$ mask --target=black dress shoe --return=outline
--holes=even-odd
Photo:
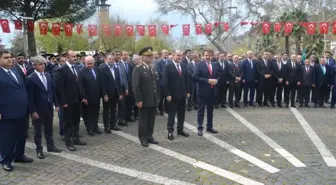
[[[328,108],[324,105],[321,105],[318,107],[323,108]]]
[[[71,144],[67,144],[69,145],[66,145],[67,149],[70,151],[76,151],[76,147]]]
[[[244,103],[244,107],[247,107],[249,105],[246,103]]]
[[[112,133],[110,129],[104,129],[105,133],[110,134]]]
[[[211,129],[207,129],[207,132],[214,133],[212,134],[217,134],[218,132],[218,131],[212,128]]]
[[[228,107],[224,104],[222,104],[221,106],[222,108],[226,108]]]
[[[99,134],[99,135],[103,133],[98,129],[96,129],[93,131],[95,134]]]
[[[194,110],[197,110],[199,108],[196,106],[195,105]]]
[[[306,108],[310,108],[310,107],[307,103],[305,106]]]
[[[278,107],[281,108],[283,107],[282,104],[278,104]]]
[[[271,105],[274,109],[275,105],[273,102]]]
[[[187,111],[191,111],[192,109],[193,108],[189,107],[188,106]]]
[[[141,145],[144,147],[149,147],[149,145],[147,141],[141,141]]]
[[[87,143],[80,140],[81,139],[76,139],[75,141],[74,139],[74,143],[73,141],[74,145],[84,146],[88,144]]]
[[[37,153],[37,158],[42,159],[46,158],[45,157],[43,153],[43,152],[42,148],[41,150],[38,150]]]
[[[93,131],[87,131],[89,136],[94,136],[94,135]]]
[[[151,139],[149,139],[148,142],[149,143],[158,145],[160,143],[153,138]]]
[[[119,120],[118,125],[123,126],[128,126],[127,122],[125,121],[120,121]]]
[[[291,104],[291,107],[296,108],[297,108],[295,104]]]
[[[203,131],[199,129],[198,131],[198,135],[201,136],[203,136]]]
[[[121,131],[121,128],[116,125],[115,126],[111,126],[111,130],[117,131]]]
[[[128,118],[127,121],[131,122],[135,122],[135,119],[131,118]]]
[[[135,117],[135,120],[139,120],[139,118],[137,117]]]
[[[11,164],[2,164],[3,170],[9,172],[13,171],[13,168]]]
[[[235,104],[235,107],[240,108],[240,105],[239,104]]]
[[[335,105],[331,105],[330,108],[330,109],[334,109],[335,107]]]
[[[286,104],[286,108],[289,108],[289,106],[290,105]]]
[[[183,131],[178,131],[177,134],[178,135],[185,137],[189,137],[190,135],[184,131],[182,130]]]
[[[53,148],[48,148],[47,150],[48,152],[57,153],[61,153],[62,151],[62,150],[57,148],[57,147],[54,146]]]
[[[159,113],[162,117],[164,115],[164,111],[160,111],[161,112]]]
[[[249,104],[249,106],[254,107],[256,107],[256,105],[252,103],[253,104]]]
[[[170,140],[174,140],[174,137],[173,132],[169,132],[168,135],[168,139]]]
[[[219,109],[219,106],[217,105],[214,106],[215,109]]]
[[[316,108],[319,106],[317,105],[312,106],[315,108]]]
[[[25,156],[20,157],[22,158],[15,158],[14,161],[16,163],[32,163],[33,161],[34,160]]]
[[[264,103],[263,106],[269,107],[271,106],[267,103]]]

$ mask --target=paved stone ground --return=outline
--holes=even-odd
[[[214,113],[214,125],[220,134],[214,136],[247,153],[281,170],[272,174],[239,157],[223,148],[187,129],[185,130],[192,135],[188,138],[177,137],[173,142],[167,139],[166,123],[167,119],[165,116],[157,116],[154,137],[160,142],[160,146],[196,159],[265,184],[298,185],[304,184],[323,185],[331,185],[336,184],[336,167],[328,167],[322,158],[319,152],[293,114],[290,109],[282,108],[235,108],[236,112],[306,165],[307,167],[299,168],[294,166],[279,154],[226,110],[217,108]],[[152,149],[142,147],[137,143],[114,133],[110,135],[104,134],[92,137],[87,135],[83,125],[81,125],[82,140],[89,142],[87,147],[78,147],[77,151],[70,154],[84,158],[161,176],[198,185],[227,184],[240,184],[215,174],[201,169]],[[27,185],[52,184],[122,184],[129,185],[133,184],[146,185],[155,183],[72,160],[64,157],[47,154],[46,159],[42,160],[37,159],[34,149],[27,148],[26,155],[35,159],[34,163],[25,165],[19,164],[14,164],[15,172],[7,173],[0,170],[0,184],[23,184]],[[297,109],[307,121],[334,156],[336,156],[336,124],[335,120],[336,115],[334,110],[321,108],[315,109]],[[56,145],[68,153],[58,134],[57,117],[54,126],[54,137]],[[137,123],[129,123],[129,127],[123,127],[123,132],[133,136],[137,136]],[[196,111],[187,112],[186,121],[192,125],[197,126],[196,117]],[[29,130],[32,139],[32,129]],[[33,142],[30,138],[28,142]]]

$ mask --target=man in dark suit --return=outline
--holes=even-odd
[[[26,83],[28,95],[30,111],[34,128],[34,139],[36,146],[37,157],[40,159],[44,159],[45,157],[43,152],[42,141],[42,127],[44,127],[44,135],[46,139],[47,147],[47,152],[54,152],[59,153],[62,151],[55,146],[52,136],[53,119],[54,111],[54,104],[58,111],[58,104],[55,98],[55,88],[50,74],[44,72],[45,68],[46,60],[41,56],[31,57],[31,61],[35,70],[32,74],[28,76]]]
[[[119,76],[119,71],[115,65],[114,64],[113,59],[114,59],[112,55],[106,55],[104,59],[105,63],[101,64],[99,68],[100,69],[102,85],[103,105],[103,117],[104,129],[105,133],[110,134],[112,129],[113,130],[118,131],[122,130],[118,127],[117,122],[116,112],[117,106],[118,101],[122,99],[123,97],[123,93]]]
[[[79,133],[80,113],[81,103],[87,104],[87,100],[83,98],[83,88],[80,83],[79,75],[79,71],[75,68],[76,58],[76,53],[70,49],[67,53],[67,59],[66,64],[59,69],[59,79],[57,80],[56,89],[58,97],[59,102],[63,109],[64,133],[64,138],[66,147],[71,151],[76,151],[75,145],[79,145],[81,146],[86,145],[86,142],[81,141],[79,138]]]
[[[159,75],[155,67],[151,65],[153,60],[152,47],[147,47],[142,49],[139,53],[142,57],[143,63],[135,68],[133,72],[132,79],[132,86],[137,106],[139,110],[138,137],[143,147],[147,147],[150,145],[147,143],[156,144],[160,144],[153,137],[155,118],[156,108],[158,104],[159,97],[157,85],[159,79]]]
[[[315,70],[318,63],[317,62],[317,57],[315,55],[311,55],[310,58],[310,64],[312,67],[314,74],[315,72]],[[312,87],[311,92],[312,90],[311,101],[312,102],[314,103],[315,102],[316,94],[316,86],[314,87]]]
[[[282,95],[283,89],[284,79],[286,75],[286,66],[287,65],[283,64],[281,55],[277,55],[276,57],[276,61],[273,64],[274,73],[273,78],[273,86],[274,84],[273,93],[273,98],[276,94],[277,106],[281,108],[282,108]]]
[[[129,63],[131,73],[132,75],[134,70],[139,64],[140,66],[142,62],[140,56],[136,55],[133,55],[133,59]],[[136,106],[134,94],[134,93],[132,88],[128,90],[132,90],[132,103],[134,119],[137,120],[138,120],[138,107]],[[132,77],[131,75],[131,79],[132,81]],[[153,56],[155,56],[154,54]],[[131,85],[130,87],[132,87]]]
[[[100,74],[98,70],[99,69],[94,68],[94,64],[95,62],[93,57],[91,56],[87,56],[84,61],[85,65],[80,71],[79,74],[80,81],[83,88],[83,93],[84,99],[88,100],[87,101],[87,104],[83,103],[82,105],[83,111],[83,116],[86,129],[89,135],[92,136],[95,134],[101,134],[103,133],[99,130],[98,123],[99,114],[100,106],[100,100],[102,96],[102,83]]]
[[[315,70],[315,78],[316,92],[316,96],[314,104],[314,108],[321,107],[325,108],[326,106],[324,105],[325,101],[325,97],[326,97],[330,87],[331,87],[331,68],[330,66],[326,64],[326,60],[325,58],[321,58],[320,60],[320,64],[316,65]]]
[[[231,65],[230,63],[228,69],[228,73],[229,79],[228,77],[229,83],[229,104],[230,108],[233,108],[233,97],[235,97],[234,106],[239,108],[240,107],[239,102],[239,100],[241,96],[241,90],[242,78],[243,74],[241,69],[239,66],[239,60],[237,55],[234,55],[233,58],[233,62]]]
[[[187,66],[188,76],[190,83],[191,91],[190,96],[188,99],[188,106],[187,110],[189,111],[193,110],[192,109],[193,106],[195,110],[197,109],[198,99],[196,94],[197,92],[197,82],[194,80],[192,78],[195,68],[196,64],[201,60],[200,55],[198,52],[194,52],[192,58],[191,56],[192,60]]]
[[[273,74],[273,68],[272,63],[269,59],[269,52],[265,51],[261,60],[259,60],[256,66],[256,69],[258,77],[258,86],[257,101],[260,107],[261,106],[269,106],[268,101],[270,101],[273,107],[275,106],[274,99],[274,97],[272,101],[271,95],[271,91],[270,88],[272,84],[271,78]],[[263,99],[264,97],[264,101]]]
[[[160,113],[160,115],[164,115],[164,112],[168,113],[168,105],[167,107],[168,101],[167,103],[166,97],[164,93],[163,84],[162,76],[163,74],[163,70],[165,65],[168,64],[169,61],[168,56],[169,58],[168,51],[166,50],[162,50],[161,55],[162,53],[162,59],[156,64],[156,68],[158,72],[159,76],[159,83],[160,87],[159,91],[160,97],[158,108]]]
[[[184,57],[185,56],[182,60],[181,64],[185,65],[189,65],[187,64],[193,61],[192,60],[193,55],[192,57],[193,54],[191,50],[190,49],[186,49],[184,53]]]
[[[333,68],[334,67],[336,63],[334,58],[332,58],[332,55],[330,51],[326,51],[325,53],[326,65],[329,65],[332,70]],[[327,94],[325,98],[325,103],[329,103],[330,95],[331,88],[329,88],[329,92]]]
[[[295,96],[297,87],[298,77],[298,72],[300,67],[297,63],[296,60],[296,56],[294,53],[291,57],[291,61],[288,61],[286,65],[286,76],[284,80],[285,80],[284,95],[284,99],[286,104],[286,108],[290,107],[289,106],[289,101],[291,101],[291,107],[292,107],[296,108],[295,103]]]
[[[122,53],[121,62],[120,62],[123,66],[124,67],[127,80],[128,84],[128,93],[129,94],[125,95],[124,105],[124,118],[126,121],[133,122],[136,120],[132,118],[132,114],[133,102],[134,97],[131,86],[132,86],[132,71],[133,69],[129,63],[130,63],[130,58],[128,52],[124,51]]]
[[[315,87],[315,74],[313,68],[310,64],[310,60],[309,59],[305,59],[305,65],[303,65],[300,67],[298,80],[298,86],[300,90],[300,107],[303,107],[303,103],[305,103],[305,107],[310,108],[309,104],[310,92],[312,87]]]
[[[32,66],[28,66],[25,61],[24,59],[24,55],[23,53],[19,53],[16,58],[16,64],[13,69],[16,73],[20,75],[20,76],[24,81],[25,82],[28,75],[30,75],[33,71],[33,70]]]
[[[228,71],[229,65],[225,58],[225,53],[220,53],[218,56],[218,62],[221,68],[223,69],[219,75],[218,90],[218,98],[215,107],[218,107],[219,103],[220,104],[222,108],[226,108],[227,98],[227,91],[229,87],[229,80]]]
[[[14,162],[29,163],[33,162],[33,159],[28,158],[24,155],[25,151],[25,147],[26,139],[28,128],[28,122],[26,122],[28,116],[29,108],[28,97],[24,83],[23,79],[17,74],[12,70],[14,65],[11,55],[8,51],[0,51],[0,90],[0,111],[0,155],[1,153],[0,161],[2,168],[6,171],[12,171],[13,169],[11,164],[14,159]]]
[[[244,85],[244,97],[243,99],[245,108],[249,103],[250,106],[255,107],[254,102],[255,91],[256,83],[256,68],[255,61],[253,61],[253,53],[252,51],[248,51],[247,54],[247,59],[244,60],[241,65],[242,75],[242,81],[239,82],[242,82]],[[248,93],[249,95],[249,102],[248,99]]]
[[[50,54],[48,60],[46,64],[45,72],[47,72],[51,75],[52,75],[53,69],[58,66],[57,59],[56,61],[56,56],[52,54]]]
[[[174,59],[173,61],[165,66],[163,74],[163,79],[165,94],[169,103],[168,121],[167,123],[168,137],[169,141],[174,139],[173,130],[174,132],[174,125],[176,113],[177,113],[177,135],[180,135],[184,137],[189,137],[189,134],[183,130],[184,126],[185,114],[185,104],[186,100],[190,95],[190,84],[188,76],[187,67],[186,65],[181,65],[183,53],[178,50],[173,53]]]
[[[196,65],[195,71],[193,75],[193,79],[197,81],[198,85],[198,89],[197,94],[199,97],[199,105],[197,114],[198,130],[198,135],[203,137],[203,125],[205,106],[207,106],[207,131],[211,133],[218,133],[218,131],[213,128],[213,109],[216,102],[217,95],[218,93],[217,86],[219,75],[222,71],[222,69],[218,63],[210,63],[213,55],[213,51],[209,50],[204,50],[203,57],[204,61],[200,62]]]

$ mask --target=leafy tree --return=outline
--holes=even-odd
[[[87,19],[95,13],[96,9],[94,0],[23,0],[0,0],[0,10],[8,16],[14,19],[20,19],[21,16],[26,17],[32,17],[36,21],[41,19],[45,19],[60,18],[64,22],[70,22],[74,23],[82,21]],[[36,51],[35,36],[34,32],[28,32],[29,56],[36,56]]]
[[[11,41],[11,46],[12,44],[11,51],[15,56],[18,53],[23,53],[24,51],[24,35],[21,33],[17,33],[19,34],[16,34],[14,38]]]
[[[157,37],[153,37],[145,36],[143,37],[142,37],[136,42],[134,51],[137,52],[138,52],[145,47],[152,46],[154,50],[159,51],[163,50],[164,49],[171,49],[169,43],[164,40]]]

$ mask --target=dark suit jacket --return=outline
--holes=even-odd
[[[190,82],[188,77],[188,73],[186,65],[181,65],[180,63],[181,76],[180,76],[174,63],[172,62],[168,64],[164,67],[163,77],[164,91],[166,96],[171,96],[173,101],[174,100],[181,100],[187,98],[186,94],[189,93],[190,95]]]
[[[328,62],[327,58],[326,60],[326,64],[327,64],[332,67],[336,64],[335,59],[331,58],[329,60],[329,65]]]
[[[285,81],[288,81],[290,83],[295,83],[295,85],[298,81],[298,74],[300,67],[301,66],[296,63],[295,67],[293,70],[292,63],[291,61],[288,61],[286,65],[286,72]]]
[[[242,77],[243,80],[244,78],[245,82],[255,82],[256,78],[256,73],[257,75],[256,68],[256,62],[252,60],[252,66],[251,65],[248,59],[245,60],[241,63]],[[252,67],[253,66],[253,69]]]
[[[78,76],[75,75],[66,63],[65,65],[59,68],[58,70],[59,74],[59,78],[56,82],[56,90],[58,99],[61,106],[65,105],[66,104],[76,103],[82,100],[83,98],[83,90],[80,82],[78,81],[82,80],[80,78],[79,71],[75,68],[76,71]]]
[[[96,78],[91,74],[90,73],[88,68],[84,67],[82,67],[79,73],[81,81],[80,79],[81,86],[83,87],[83,98],[88,100],[88,105],[93,104],[99,104],[100,100],[102,96],[102,82],[100,72],[97,68],[95,68],[91,69],[95,72]]]
[[[314,68],[311,66],[309,66],[309,72],[306,71],[306,67],[307,66],[303,65],[300,67],[298,81],[299,82],[301,83],[301,86],[308,87],[312,87],[313,84],[315,84],[315,75]]]
[[[156,64],[156,69],[159,75],[159,82],[161,87],[163,86],[162,75],[163,77],[163,72],[165,65],[169,63],[169,62],[168,58],[166,62],[162,59]]]
[[[44,73],[47,80],[47,87],[48,89],[45,88],[37,73],[33,72],[32,74],[27,77],[26,85],[28,94],[30,110],[30,114],[31,113],[37,112],[39,114],[43,114],[47,112],[53,111],[53,105],[58,106],[58,104],[55,100],[55,90],[54,86],[53,81],[50,74],[48,73]]]
[[[14,68],[13,69],[16,73],[17,74],[24,80],[25,83],[28,75],[29,76],[31,73],[31,69],[26,65],[25,65],[27,72],[26,76],[20,67],[19,64],[15,64]]]
[[[20,83],[18,83],[12,79],[6,71],[1,68],[0,69],[0,113],[2,117],[2,119],[6,120],[7,119],[17,119],[25,117],[28,113],[29,109],[28,97],[24,83],[23,79],[14,71],[12,71],[16,76],[19,82]]]
[[[205,97],[217,96],[217,91],[218,85],[217,85],[213,87],[214,91],[213,92],[211,86],[208,82],[209,79],[217,79],[218,81],[220,80],[219,76],[222,71],[222,69],[219,63],[211,63],[212,67],[212,75],[210,75],[206,62],[203,61],[198,63],[197,62],[193,76],[193,79],[197,81],[197,95]]]
[[[242,77],[243,75],[243,71],[242,71],[240,66],[239,65],[237,66],[233,63],[231,64],[229,64],[228,72],[229,76],[229,81],[230,85],[234,85],[235,83],[236,77]],[[240,84],[243,81],[239,81]]]
[[[273,62],[274,75],[273,77],[277,80],[281,79],[279,78],[284,79],[286,75],[286,65],[282,63],[282,60],[280,63],[280,70],[277,62]]]
[[[52,75],[51,76],[53,79],[53,74],[52,74],[54,70],[54,68],[58,68],[58,64],[54,64],[50,62],[47,62],[46,65],[45,72],[47,72]]]
[[[271,61],[267,60],[267,67],[265,64],[263,59],[262,59],[260,60],[259,60],[256,66],[256,70],[258,75],[258,81],[259,83],[263,83],[266,79],[265,76],[266,74],[270,74],[271,76],[271,78],[274,74],[273,65]]]
[[[102,95],[104,96],[106,95],[110,98],[108,99],[119,99],[119,96],[123,93],[120,80],[119,74],[119,70],[114,67],[113,68],[115,76],[115,78],[113,78],[113,76],[109,66],[105,63],[104,63],[99,66],[100,71],[101,75],[102,91]],[[114,97],[117,93],[118,97]]]
[[[325,65],[326,69],[326,73],[324,76],[321,66],[321,64],[317,64],[319,65],[315,65],[315,84],[317,88],[318,86],[318,88],[322,86],[323,85],[330,85],[332,83],[331,76],[331,67],[327,65]]]

